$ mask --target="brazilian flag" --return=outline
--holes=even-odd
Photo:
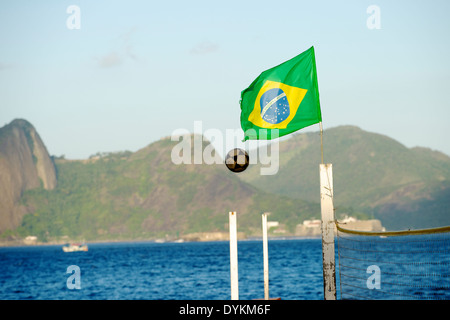
[[[286,135],[305,127],[322,122],[315,60],[314,47],[311,48],[291,59],[277,66],[263,72],[252,82],[250,86],[241,92],[241,115],[240,120],[245,136],[244,141],[250,139],[254,140],[263,139],[268,140]]]

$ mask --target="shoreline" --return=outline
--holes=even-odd
[[[230,240],[226,239],[197,240],[186,240],[182,238],[173,240],[153,239],[122,239],[94,240],[81,242],[88,245],[91,244],[114,243],[141,243],[145,242],[154,243],[173,243],[171,244],[180,243],[187,243],[210,242],[226,242]],[[79,241],[55,241],[30,243],[26,243],[22,240],[12,240],[8,241],[0,241],[0,248],[7,247],[27,247],[50,246],[61,246],[68,243],[79,243]],[[293,240],[298,240],[321,239],[321,236],[297,236],[293,235],[291,236],[269,236],[268,240],[274,241]],[[262,241],[262,236],[252,236],[239,239],[237,241]]]

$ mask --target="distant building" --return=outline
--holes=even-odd
[[[29,245],[36,244],[37,240],[37,237],[35,236],[27,236],[24,240],[24,244]]]
[[[320,228],[321,224],[321,220],[317,219],[312,219],[314,220],[304,220],[303,222],[303,226],[305,226],[307,228]]]
[[[347,216],[346,214],[344,218],[344,219],[341,220],[340,223],[349,223],[359,221],[356,218]]]
[[[343,219],[338,221],[341,227],[351,230],[365,231],[374,232],[385,231],[385,229],[382,225],[380,220],[375,219],[367,220],[359,220],[353,217],[346,215]],[[317,219],[311,219],[309,220],[304,220],[303,223],[296,226],[295,233],[296,236],[304,236],[308,237],[321,236],[321,220]],[[336,227],[334,232],[337,233]]]
[[[277,227],[279,226],[279,222],[277,221],[268,221],[267,224],[267,228],[269,229],[273,227]]]

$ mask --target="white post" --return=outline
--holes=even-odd
[[[262,216],[262,220],[263,242],[263,254],[264,276],[264,298],[265,300],[269,300],[269,274],[268,253],[268,246],[267,225],[267,213],[263,213]]]
[[[236,212],[229,212],[229,222],[230,244],[230,269],[231,291],[231,300],[239,300],[238,276],[238,265],[237,242],[237,216]]]
[[[336,300],[336,284],[335,261],[334,229],[335,225],[334,218],[333,193],[332,164],[320,164],[320,184],[321,206],[322,243],[323,265],[324,293],[324,300]]]

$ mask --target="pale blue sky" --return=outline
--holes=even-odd
[[[388,135],[409,147],[424,146],[450,154],[450,18],[450,1],[135,1],[49,1],[11,1],[0,2],[0,127],[18,117],[26,119],[36,127],[51,154],[73,159],[86,158],[95,153],[125,150],[135,151],[179,128],[192,131],[196,120],[203,121],[203,129],[240,129],[239,94],[263,71],[281,63],[314,45],[315,49],[324,128],[350,124],[372,132]],[[78,5],[81,11],[81,29],[69,30],[66,25],[68,5]],[[380,7],[381,29],[368,30],[366,22],[370,15],[366,11],[370,4]],[[302,131],[319,130],[315,125]]]

